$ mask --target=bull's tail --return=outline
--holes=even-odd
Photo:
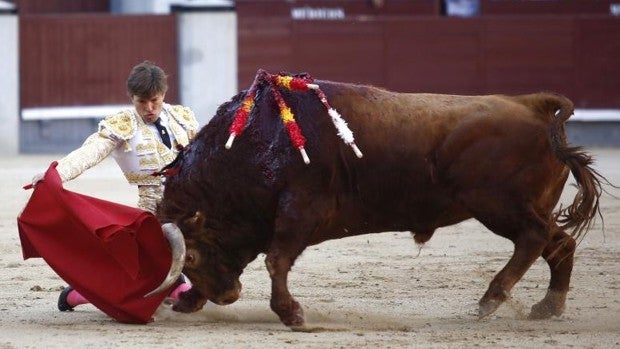
[[[601,180],[605,180],[596,170],[591,167],[593,161],[591,156],[585,152],[579,147],[570,147],[564,144],[554,148],[559,159],[569,167],[572,174],[576,181],[578,190],[571,204],[566,207],[560,207],[559,211],[553,216],[562,229],[572,230],[571,235],[576,239],[580,238],[583,234],[589,230],[594,222],[597,215],[601,217],[599,205],[599,199],[602,193],[602,189]]]
[[[554,221],[563,229],[569,231],[571,236],[576,239],[583,238],[584,234],[590,229],[597,216],[601,217],[599,205],[599,200],[603,190],[602,183],[610,183],[592,167],[593,161],[592,156],[584,151],[582,147],[568,145],[564,129],[564,123],[573,113],[573,103],[562,95],[550,94],[543,94],[544,98],[541,107],[545,108],[551,117],[550,134],[550,140],[552,148],[558,159],[569,168],[576,182],[577,192],[571,204],[565,207],[560,207],[553,217]]]

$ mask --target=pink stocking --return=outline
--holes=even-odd
[[[183,283],[178,286],[170,293],[169,297],[173,298],[176,301],[180,300],[179,299],[179,294],[188,290],[191,289],[191,284],[187,283]]]
[[[67,298],[67,303],[72,307],[74,307],[78,305],[90,303],[90,302],[79,293],[75,290],[73,290],[68,293]]]

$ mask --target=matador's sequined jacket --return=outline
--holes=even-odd
[[[130,184],[139,186],[140,201],[138,206],[149,211],[153,211],[161,193],[162,178],[151,175],[171,162],[177,155],[176,144],[186,146],[197,133],[198,125],[193,112],[189,108],[179,105],[164,104],[162,110],[168,120],[168,126],[174,138],[171,150],[162,143],[154,128],[146,124],[137,114],[134,109],[128,109],[107,117],[99,123],[98,131],[89,136],[81,147],[70,153],[58,162],[57,170],[63,182],[69,181],[102,161],[111,153]],[[144,196],[150,196],[145,204]],[[150,193],[144,191],[155,190]]]

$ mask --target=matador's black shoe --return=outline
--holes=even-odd
[[[75,309],[67,302],[67,298],[68,294],[74,289],[70,286],[66,286],[62,291],[59,296],[58,301],[58,308],[61,312],[68,311],[72,311]]]

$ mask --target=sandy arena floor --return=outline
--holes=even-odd
[[[261,256],[248,267],[242,277],[244,290],[240,301],[227,307],[209,306],[195,314],[178,314],[163,308],[157,315],[156,321],[147,325],[129,325],[117,323],[91,305],[82,306],[69,313],[61,313],[56,309],[57,296],[65,283],[40,259],[23,260],[15,220],[32,192],[20,189],[33,175],[45,170],[55,155],[0,158],[3,198],[0,204],[0,348],[280,348],[284,347],[315,348],[620,348],[620,190],[607,187],[615,197],[605,194],[601,201],[605,227],[604,233],[599,221],[578,247],[573,273],[572,286],[564,315],[550,320],[534,321],[525,319],[530,307],[543,297],[548,283],[549,273],[543,260],[539,259],[512,291],[512,298],[491,317],[477,320],[477,303],[496,272],[504,266],[512,252],[512,243],[491,233],[474,220],[439,230],[421,251],[407,232],[391,232],[332,241],[307,249],[293,268],[289,282],[291,291],[305,308],[308,325],[319,329],[311,333],[294,332],[282,325],[269,308],[270,281]],[[137,191],[125,183],[120,172],[110,159],[67,185],[67,189],[134,206]],[[616,185],[620,185],[620,150],[594,149],[597,169]],[[569,187],[567,194],[572,195],[575,191]]]

